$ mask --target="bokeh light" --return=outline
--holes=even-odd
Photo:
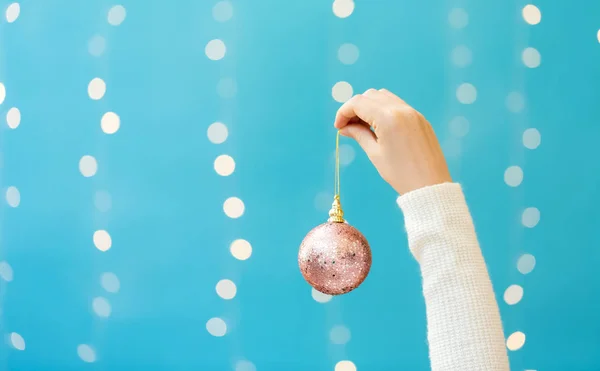
[[[339,325],[332,328],[329,334],[330,341],[334,344],[341,345],[343,345],[349,342],[351,338],[351,334],[349,329],[343,325]]]
[[[334,371],[357,371],[357,369],[354,363],[348,360],[344,360],[339,362],[335,365]]]
[[[517,263],[517,270],[522,274],[527,274],[531,273],[534,269],[536,264],[536,260],[534,256],[530,254],[523,254],[519,259]]]
[[[342,18],[346,18],[350,16],[353,12],[355,7],[355,4],[353,0],[334,0],[332,7],[333,12],[336,17]]]
[[[449,24],[451,28],[458,29],[462,29],[467,26],[469,22],[469,18],[468,14],[464,9],[460,8],[454,8],[449,12],[448,19]]]
[[[216,289],[217,295],[226,300],[229,300],[234,298],[237,292],[237,288],[234,282],[228,279],[223,279],[218,282],[215,289]]]
[[[228,136],[228,130],[226,125],[220,122],[215,122],[208,127],[207,134],[209,141],[215,144],[220,144],[225,142]]]
[[[93,100],[97,100],[101,99],[104,95],[106,91],[106,84],[103,79],[97,77],[93,79],[92,79],[88,85],[88,93],[89,97]]]
[[[355,64],[359,57],[359,50],[357,46],[353,44],[349,43],[345,43],[340,46],[338,50],[338,58],[341,63],[346,65],[350,65]]]
[[[5,12],[6,19],[8,23],[12,23],[16,21],[20,14],[20,4],[16,2],[15,3],[11,3],[6,9],[6,14]]]
[[[525,338],[526,340],[525,334],[522,332],[518,331],[513,333],[507,338],[506,345],[509,350],[514,351],[521,349],[525,343]]]
[[[510,285],[505,291],[504,294],[504,301],[509,305],[514,305],[521,301],[521,300],[523,296],[523,288],[519,285]]]
[[[126,14],[126,9],[121,5],[116,5],[111,8],[108,13],[107,19],[109,24],[113,26],[118,26],[125,20]]]
[[[537,208],[533,207],[529,207],[524,210],[522,216],[522,223],[525,227],[529,228],[533,228],[539,223],[540,219],[540,212]]]
[[[219,39],[215,39],[208,42],[205,48],[205,53],[208,58],[215,61],[220,60],[225,57],[226,51],[226,47],[223,41]]]
[[[230,251],[233,257],[239,260],[246,260],[250,258],[252,254],[252,248],[251,244],[247,241],[243,239],[236,239],[231,243],[230,247]]]
[[[218,1],[213,7],[212,12],[213,18],[218,22],[225,22],[231,19],[233,15],[233,7],[230,1]]]
[[[26,346],[24,338],[19,334],[13,331],[10,335],[10,342],[13,348],[17,350],[22,351],[26,349]]]
[[[83,155],[85,156],[82,156],[79,162],[79,169],[81,173],[84,177],[91,177],[95,175],[97,171],[98,167],[98,165],[96,160],[93,156],[87,155]]]
[[[475,102],[477,98],[477,91],[474,85],[468,83],[464,83],[457,87],[456,96],[459,102],[463,104],[471,104]]]
[[[522,169],[518,166],[509,166],[505,171],[504,176],[504,180],[506,184],[512,187],[516,187],[520,185],[522,183],[524,175]]]
[[[311,294],[313,299],[317,302],[320,303],[326,303],[330,301],[331,301],[332,297],[331,295],[325,294],[320,292],[313,288],[312,289]]]
[[[213,336],[217,337],[221,337],[225,335],[227,331],[227,326],[224,320],[220,318],[216,317],[209,319],[206,324],[206,328],[209,333]]]
[[[20,124],[21,120],[21,113],[19,109],[15,107],[13,107],[8,110],[6,117],[6,119],[8,127],[12,129],[16,129]]]
[[[105,230],[97,230],[93,235],[93,242],[97,249],[104,252],[109,250],[112,246],[112,239],[109,233]]]
[[[332,89],[332,96],[334,100],[338,102],[343,103],[350,99],[353,95],[353,88],[348,82],[344,81],[340,81],[335,84]]]
[[[20,204],[21,199],[20,192],[15,186],[9,186],[6,191],[6,198],[7,204],[11,207],[15,208],[19,206]]]
[[[96,360],[96,354],[94,349],[89,345],[85,344],[82,344],[77,347],[77,353],[80,359],[85,362],[88,363],[94,363]]]
[[[535,6],[535,5],[529,4],[523,8],[522,13],[523,18],[528,24],[532,25],[536,25],[540,23],[541,21],[541,12],[538,7]]]
[[[522,60],[525,66],[529,68],[536,68],[540,66],[541,62],[541,55],[538,50],[532,47],[525,48],[522,54]]]
[[[95,314],[100,317],[104,317],[105,318],[110,316],[111,312],[112,311],[111,306],[107,299],[102,297],[97,297],[93,299],[92,304],[92,308]]]
[[[231,218],[235,219],[240,217],[244,214],[245,206],[242,200],[236,197],[230,197],[224,202],[223,209],[226,215]]]
[[[214,164],[214,168],[217,174],[223,176],[229,176],[234,172],[235,168],[235,161],[231,156],[227,155],[220,155],[215,159]]]
[[[13,280],[14,276],[13,270],[11,266],[5,261],[1,261],[0,264],[0,278],[5,281],[7,282],[11,282]]]
[[[529,149],[534,149],[538,148],[541,143],[541,136],[540,132],[536,129],[535,128],[531,128],[524,131],[522,139],[523,143],[524,146]]]
[[[101,275],[101,279],[100,280],[102,288],[106,291],[110,293],[117,293],[120,289],[120,281],[116,274],[111,272],[106,272]]]
[[[120,126],[120,117],[116,113],[112,112],[106,112],[101,119],[101,128],[104,133],[109,134],[114,134],[119,130]]]

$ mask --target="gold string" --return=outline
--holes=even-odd
[[[338,129],[337,133],[336,138],[335,163],[335,170],[334,191],[334,196],[340,196],[340,166],[339,145],[340,133]]]
[[[335,163],[335,168],[334,191],[334,199],[331,210],[329,212],[329,217],[328,222],[343,223],[344,221],[344,214],[341,206],[340,197],[340,169],[339,142],[340,134],[338,130],[336,138]]]

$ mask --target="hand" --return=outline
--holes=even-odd
[[[369,89],[363,94],[356,95],[341,106],[337,113],[334,126],[340,130],[340,134],[355,139],[364,150],[380,174],[400,195],[424,187],[452,181],[442,150],[431,126],[422,115],[397,96],[384,89],[379,90]]]

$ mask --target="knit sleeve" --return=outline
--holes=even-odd
[[[432,371],[509,371],[509,365],[499,311],[489,276],[477,239],[473,223],[460,184],[446,183],[416,190],[400,197],[399,204],[403,212],[410,250],[420,265],[427,313],[429,351]]]

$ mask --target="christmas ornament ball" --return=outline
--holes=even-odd
[[[365,237],[355,228],[345,222],[333,222],[329,221],[314,228],[307,234],[300,246],[298,260],[301,272],[306,281],[313,287],[320,292],[331,295],[338,295],[347,293],[357,288],[366,278],[370,270],[372,259],[370,247]]]

